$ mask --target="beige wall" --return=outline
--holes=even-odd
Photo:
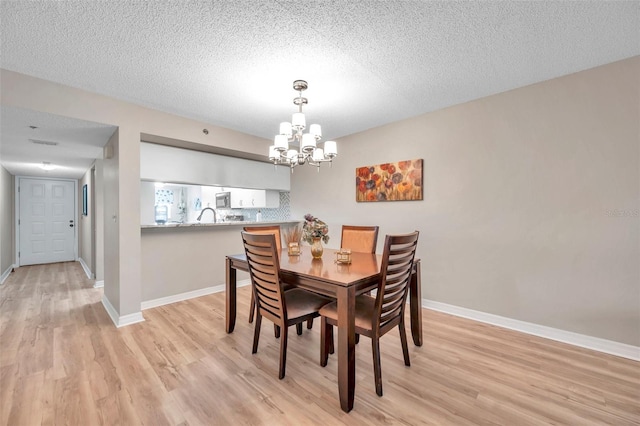
[[[240,236],[242,225],[232,225],[228,226],[171,228],[167,229],[152,228],[143,230],[142,241],[142,301],[147,302],[221,285],[225,284],[225,256],[234,253],[242,253],[244,250]],[[238,280],[248,279],[248,275],[238,271]]]
[[[14,180],[11,174],[5,168],[0,166],[0,275],[4,274],[14,263],[15,252],[13,243],[15,228],[14,219]]]
[[[296,169],[292,181],[292,219],[309,212],[329,221],[332,247],[339,246],[341,224],[380,224],[379,252],[386,233],[421,231],[418,254],[423,263],[423,297],[430,300],[636,346],[640,345],[639,158],[640,56],[590,70],[470,102],[343,138],[339,142],[339,155],[332,169]],[[424,159],[424,202],[355,203],[355,167],[416,158]]]
[[[328,246],[338,247],[340,224],[380,224],[380,242],[385,234],[421,230],[419,254],[423,262],[423,296],[427,299],[633,345],[640,345],[639,281],[639,225],[638,126],[640,58],[631,59],[442,110],[340,139],[340,156],[331,170],[297,169],[291,181],[292,219],[309,212],[329,221],[332,239]],[[122,316],[140,311],[142,251],[139,224],[139,139],[145,133],[258,154],[266,152],[269,141],[208,125],[209,135],[201,133],[205,124],[3,70],[0,76],[3,104],[119,126],[113,141],[115,156],[103,163],[104,265],[105,295]],[[424,202],[358,204],[354,201],[354,171],[357,166],[414,158],[425,159]]]
[[[139,149],[141,134],[156,135],[171,139],[177,139],[223,149],[233,152],[244,152],[252,154],[263,154],[268,150],[269,141],[227,129],[142,107],[103,96],[5,70],[0,70],[1,103],[5,105],[118,126],[118,138],[110,142],[114,144],[115,157],[104,161],[103,168],[104,260],[104,294],[120,316],[132,315],[140,312],[141,283],[141,251],[139,213],[139,188],[140,170]],[[208,135],[203,133],[202,128],[208,128]]]

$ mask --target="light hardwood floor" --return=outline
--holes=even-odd
[[[278,381],[278,343],[268,320],[263,326],[258,354],[251,355],[253,325],[247,322],[249,287],[239,289],[239,317],[234,334],[224,332],[224,293],[220,293],[143,311],[146,322],[116,329],[101,305],[102,289],[94,289],[78,263],[73,262],[18,268],[0,288],[0,425],[99,425],[103,424],[144,425],[455,425],[488,424],[517,425],[542,424],[599,425],[640,425],[640,363],[424,309],[424,346],[416,347],[410,342],[411,367],[404,367],[398,333],[393,331],[381,339],[383,398],[375,395],[370,340],[363,338],[357,347],[356,393],[354,410],[348,415],[340,410],[337,392],[335,355],[330,357],[327,368],[319,367],[319,327],[290,335],[286,378]]]

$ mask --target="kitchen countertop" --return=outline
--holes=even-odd
[[[240,221],[220,222],[214,223],[210,222],[204,223],[195,222],[183,223],[167,223],[162,225],[152,224],[142,224],[140,229],[165,229],[188,228],[213,228],[218,227],[241,226],[283,224],[298,224],[302,222],[302,220],[285,220],[281,221]]]

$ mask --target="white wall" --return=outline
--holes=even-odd
[[[339,139],[339,155],[331,169],[297,168],[292,178],[291,204],[292,218],[301,218],[307,211],[329,222],[332,248],[339,246],[341,224],[380,224],[379,253],[385,234],[421,231],[418,254],[422,261],[423,298],[439,302],[635,346],[640,346],[639,187],[640,56],[634,58],[441,110]],[[419,158],[424,159],[424,201],[355,203],[355,167]]]

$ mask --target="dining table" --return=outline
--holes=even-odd
[[[338,362],[338,387],[340,404],[343,411],[348,412],[352,410],[354,402],[355,386],[355,304],[356,296],[376,289],[380,279],[382,256],[369,253],[351,252],[351,263],[337,263],[336,258],[337,250],[325,248],[321,259],[314,259],[309,252],[303,251],[298,255],[289,255],[285,247],[280,254],[280,274],[282,282],[334,298],[337,302],[338,317],[336,350]],[[225,324],[227,333],[232,333],[236,323],[237,270],[249,272],[246,257],[243,253],[226,256],[226,313]],[[422,328],[420,260],[416,258],[410,281],[409,300],[411,332],[414,344],[418,346],[422,346]]]

